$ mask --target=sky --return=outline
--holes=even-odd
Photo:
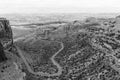
[[[9,13],[119,13],[120,11],[120,0],[0,0],[0,14]]]

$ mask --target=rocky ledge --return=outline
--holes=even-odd
[[[7,60],[7,56],[6,58],[4,51],[4,50],[8,49],[6,50],[10,49],[13,44],[13,36],[12,38],[13,34],[12,36],[12,30],[9,23],[9,22],[10,21],[5,18],[0,18],[0,62]]]

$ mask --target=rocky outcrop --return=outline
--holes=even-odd
[[[9,49],[10,49],[13,42],[12,34],[12,30],[9,24],[9,21],[8,20],[4,18],[0,18],[0,62],[7,60],[7,57],[5,55],[4,50]]]
[[[12,29],[11,28],[8,20],[4,18],[0,18],[0,41],[2,44],[4,48],[5,49],[6,49],[10,48],[13,43],[13,38],[12,35],[13,37],[12,33]]]
[[[6,58],[3,47],[1,43],[0,44],[0,62],[6,61],[7,60],[7,56]]]

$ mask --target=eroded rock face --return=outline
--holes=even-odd
[[[0,18],[0,62],[7,60],[7,57],[5,55],[4,50],[9,49],[11,48],[13,41],[12,35],[12,31],[10,25],[9,26],[9,21],[4,18]]]
[[[0,62],[6,61],[7,60],[7,56],[6,58],[3,47],[1,43],[0,44]]]
[[[4,48],[5,49],[6,49],[10,48],[13,42],[13,38],[12,35],[13,37],[12,33],[12,29],[11,28],[8,20],[4,18],[0,18],[0,41],[2,44]]]

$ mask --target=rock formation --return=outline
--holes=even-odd
[[[0,62],[7,60],[7,59],[4,52],[2,44],[0,42]]]
[[[9,24],[9,21],[8,20],[4,18],[0,18],[0,62],[7,60],[7,56],[6,58],[4,51],[6,49],[10,49],[13,42],[12,34],[12,30]]]
[[[13,42],[13,37],[12,39],[13,34],[12,36],[12,30],[9,24],[9,21],[8,20],[4,18],[0,18],[0,41],[2,44],[5,50],[6,49],[10,48],[10,46],[11,46]]]

